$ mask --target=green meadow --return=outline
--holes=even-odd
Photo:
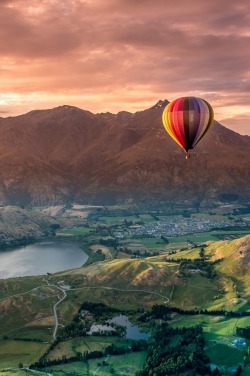
[[[104,303],[109,306],[127,310],[149,309],[155,304],[167,304],[185,309],[222,309],[242,312],[250,309],[250,279],[247,250],[244,244],[248,244],[247,238],[237,238],[249,233],[249,230],[235,231],[218,230],[176,237],[167,237],[168,243],[159,238],[143,237],[129,237],[129,225],[125,221],[134,223],[140,221],[146,223],[157,220],[152,214],[144,213],[136,215],[99,216],[85,226],[85,221],[80,227],[62,228],[55,233],[59,236],[70,236],[81,243],[81,247],[89,254],[89,263],[82,267],[46,276],[16,278],[7,280],[0,280],[0,329],[2,337],[0,339],[0,369],[11,367],[16,368],[20,362],[27,366],[39,359],[53,341],[52,335],[54,327],[53,306],[59,299],[59,290],[48,286],[44,278],[49,278],[50,283],[59,286],[62,282],[71,288],[67,293],[67,298],[57,306],[59,323],[64,326],[71,322],[82,302],[87,301]],[[232,347],[232,342],[235,337],[236,326],[250,326],[250,317],[232,318],[221,316],[197,315],[181,315],[173,314],[169,323],[174,326],[190,326],[201,324],[204,330],[206,342],[206,352],[212,363],[230,367],[243,361],[244,349]],[[141,369],[146,357],[146,352],[140,352],[85,361],[65,364],[52,367],[51,375],[64,376],[74,372],[81,374],[92,375],[98,370],[97,376],[106,376],[112,373],[118,375],[135,375],[136,371]],[[78,352],[102,350],[113,342],[126,346],[127,342],[120,338],[94,337],[73,338],[59,343],[49,355],[50,359],[73,356]],[[196,271],[191,262],[189,268],[180,270],[180,258],[192,260],[200,258],[201,244],[205,244],[205,262],[212,265],[214,273],[212,277],[201,270]],[[156,256],[132,259],[130,254],[119,255],[118,247],[126,247],[139,252],[146,250],[150,253],[159,252]],[[116,230],[125,236],[118,239],[120,245],[99,245],[100,240],[114,239]],[[23,370],[16,370],[17,376],[23,376]],[[189,243],[193,243],[198,246],[191,249]],[[247,367],[242,372],[243,376],[247,375]],[[135,322],[139,312],[133,314]],[[148,323],[144,323],[145,328],[149,329]],[[173,249],[176,253],[168,255]],[[229,240],[222,241],[225,236]],[[186,249],[179,252],[182,247]]]
[[[94,230],[90,227],[86,226],[87,227],[82,226],[80,227],[65,228],[59,229],[56,232],[57,237],[58,236],[76,236],[90,233],[90,232]]]
[[[131,341],[126,340],[119,337],[103,336],[87,336],[83,337],[75,338],[60,342],[49,354],[48,359],[52,360],[61,358],[62,356],[71,357],[75,355],[78,352],[85,353],[83,352],[103,351],[112,343],[119,346],[119,347],[123,347],[127,348],[130,344]]]
[[[18,364],[21,363],[27,366],[31,363],[37,360],[45,352],[48,347],[48,344],[33,342],[23,341],[9,340],[0,341],[0,369],[12,367],[18,367]]]
[[[146,358],[147,354],[146,352],[137,352],[121,355],[117,355],[108,357],[104,357],[95,359],[89,359],[88,361],[76,362],[60,365],[54,366],[44,370],[48,372],[53,372],[53,376],[63,376],[71,373],[74,374],[87,375],[91,376],[95,374],[99,376],[109,376],[112,374],[122,376],[128,375],[135,376],[136,372],[142,368]]]
[[[245,350],[236,348],[223,344],[217,344],[213,346],[206,350],[206,354],[209,358],[213,364],[215,364],[219,367],[223,367],[227,368],[232,367],[237,367],[239,363],[243,363],[243,359],[245,354]]]

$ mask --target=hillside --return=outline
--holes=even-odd
[[[250,256],[250,234],[239,239],[213,242],[208,243],[208,247],[204,248],[205,253],[204,255],[208,262],[212,264],[215,275],[213,281],[217,284],[219,292],[213,304],[216,307],[223,307],[227,309],[236,309],[247,310],[250,308],[249,304],[250,290],[250,278],[249,274]],[[194,259],[200,257],[200,247],[189,250],[180,252],[172,256],[173,259]]]
[[[48,110],[33,111],[24,115],[0,119],[0,201],[4,204],[40,205],[73,202],[96,204],[124,202],[137,202],[144,205],[159,204],[191,203],[196,206],[223,202],[245,202],[249,200],[250,168],[250,138],[236,133],[215,122],[211,130],[191,154],[191,159],[186,162],[183,153],[163,129],[161,119],[162,111],[167,102],[159,101],[156,105],[149,109],[135,113],[121,112],[116,115],[108,113],[104,114],[96,114],[70,106],[62,106]]]
[[[233,283],[233,287],[238,297],[242,297],[244,299],[248,299],[250,295],[250,277],[249,273],[250,261],[250,234],[244,237],[236,240],[230,241],[225,241],[212,244],[206,249],[206,253],[210,256],[212,261],[220,260],[217,265],[216,269],[220,274],[223,278],[230,279]]]
[[[201,247],[185,250],[169,255],[165,254],[141,259],[117,259],[98,262],[91,265],[46,276],[25,277],[0,280],[0,327],[1,331],[0,346],[0,368],[15,367],[21,362],[27,366],[38,360],[52,343],[55,320],[53,316],[53,306],[57,305],[57,314],[60,325],[59,334],[65,326],[72,329],[70,325],[76,326],[76,320],[72,321],[83,302],[104,303],[111,308],[111,317],[116,311],[112,309],[119,308],[145,328],[151,327],[151,321],[147,322],[146,318],[154,303],[174,308],[168,322],[174,327],[187,327],[198,324],[202,325],[206,339],[206,349],[212,362],[217,364],[222,346],[224,351],[228,351],[228,357],[222,360],[222,364],[234,365],[236,361],[233,357],[236,353],[237,363],[243,359],[244,351],[231,346],[235,336],[235,328],[249,325],[249,315],[238,316],[240,311],[249,314],[249,268],[250,234],[238,240],[211,242],[204,247],[204,261],[200,260]],[[89,348],[87,342],[89,341],[100,349],[100,341],[105,342],[101,337],[82,337],[77,333],[58,344],[55,354],[59,360],[65,354],[74,354],[74,348],[83,344]],[[89,320],[98,320],[88,313],[87,317],[81,317],[80,326]],[[229,311],[237,311],[238,317],[230,317]],[[104,321],[105,312],[103,317],[98,317],[100,324]],[[146,321],[136,321],[141,315]],[[186,311],[178,312],[177,307]],[[204,311],[220,310],[212,313]],[[85,311],[80,311],[80,315],[84,315]],[[65,369],[66,365],[59,365]],[[186,310],[192,310],[187,314]]]
[[[222,308],[227,310],[238,309],[248,309],[248,299],[250,295],[250,279],[249,275],[250,251],[250,234],[239,239],[235,240],[212,242],[205,248],[205,263],[187,262],[182,264],[171,261],[181,259],[200,259],[200,247],[185,251],[182,251],[170,256],[162,255],[155,257],[149,257],[145,259],[128,259],[107,261],[93,264],[83,268],[61,273],[53,278],[58,279],[63,279],[68,283],[78,287],[105,287],[124,290],[140,290],[153,291],[169,298],[172,305],[184,308],[204,307],[208,309]],[[149,296],[144,300],[146,304],[155,297]],[[131,295],[130,301],[134,300]]]
[[[63,324],[67,323],[83,301],[101,302],[122,308],[147,308],[156,303],[161,304],[165,302],[172,306],[184,309],[191,309],[198,308],[202,309],[249,310],[248,300],[250,295],[248,266],[239,274],[239,252],[243,252],[242,257],[249,257],[250,235],[236,240],[213,242],[205,248],[205,255],[213,269],[211,274],[206,264],[203,268],[188,263],[184,266],[167,259],[167,255],[163,255],[141,259],[118,259],[99,262],[73,270],[53,274],[49,278],[50,287],[45,283],[42,276],[18,278],[0,281],[0,290],[1,326],[2,334],[7,334],[14,329],[22,332],[21,328],[25,325],[24,332],[26,332],[28,323],[30,323],[31,329],[41,325],[47,326],[51,321],[51,304],[56,301],[58,294],[58,286],[67,286],[67,300],[59,306],[59,318]],[[199,258],[200,247],[170,255],[172,260]],[[222,258],[223,253],[223,261],[212,264],[217,260]],[[39,323],[35,322],[39,319]]]
[[[92,299],[100,300],[106,302],[115,302],[119,301],[122,307],[124,303],[135,305],[151,306],[154,303],[168,302],[172,305],[184,308],[204,307],[208,307],[213,303],[213,299],[219,290],[218,282],[210,279],[202,275],[192,275],[189,279],[180,277],[178,270],[180,266],[176,263],[166,262],[166,256],[155,258],[147,258],[142,260],[132,259],[106,261],[101,263],[96,263],[86,267],[72,271],[60,273],[54,276],[53,280],[59,280],[63,279],[65,283],[73,286],[79,288],[79,293],[84,294],[85,300],[89,293],[88,288],[93,289],[91,292]]]
[[[3,207],[0,207],[0,249],[10,248],[29,243],[43,236],[50,236],[53,232],[53,226],[68,225],[76,224],[78,221],[77,219],[61,218],[56,218],[36,210],[26,209],[15,206],[7,206]]]

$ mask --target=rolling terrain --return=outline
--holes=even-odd
[[[3,204],[42,205],[75,202],[92,204],[126,202],[137,202],[146,206],[182,203],[196,206],[227,202],[247,202],[250,198],[249,194],[250,174],[250,138],[236,133],[215,122],[210,131],[191,154],[190,160],[186,162],[183,153],[164,131],[161,121],[162,110],[168,101],[159,101],[154,107],[135,113],[121,112],[115,115],[110,113],[96,114],[70,106],[62,106],[48,110],[33,111],[24,115],[0,119],[0,200]]]
[[[174,314],[171,318],[171,326],[190,326],[202,323],[204,328],[208,354],[216,361],[229,364],[243,358],[243,351],[231,352],[231,342],[234,338],[236,326],[247,326],[250,322],[248,316],[233,318],[221,314],[222,311],[249,312],[249,267],[250,235],[238,239],[212,242],[203,245],[203,252],[201,256],[201,246],[168,255],[167,253],[139,259],[114,259],[98,262],[79,268],[45,276],[15,278],[0,281],[0,328],[2,336],[0,340],[0,367],[15,367],[20,362],[27,365],[39,358],[53,341],[55,322],[52,309],[60,301],[56,308],[59,325],[58,330],[59,335],[63,326],[70,324],[83,301],[100,302],[112,307],[139,313],[142,309],[150,310],[154,303],[187,310],[196,310],[196,315]],[[70,340],[58,348],[63,350],[66,345],[72,353],[75,344],[81,340]],[[213,346],[219,346],[221,354],[228,354],[226,360],[219,360],[218,352],[213,352]],[[204,314],[204,310],[220,310],[220,313],[211,316]],[[99,339],[95,341],[93,336],[93,346],[97,346]],[[5,353],[9,354],[7,359]]]

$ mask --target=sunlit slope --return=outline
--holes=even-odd
[[[231,278],[235,285],[235,289],[238,293],[238,295],[246,297],[250,297],[250,274],[249,270],[250,266],[250,235],[248,235],[239,239],[230,241],[223,241],[210,244],[206,249],[206,255],[211,256],[211,261],[222,260],[217,263],[215,267],[218,273],[220,273],[221,277],[224,277],[228,279]]]
[[[213,242],[204,247],[204,264],[196,264],[195,259],[200,259],[200,248],[178,252],[170,255],[163,255],[141,259],[118,259],[99,262],[80,268],[45,276],[50,286],[40,277],[26,277],[0,281],[0,314],[2,335],[7,334],[13,337],[18,336],[22,339],[28,328],[32,328],[39,323],[40,327],[34,330],[41,337],[40,331],[42,331],[44,338],[51,337],[53,326],[52,308],[58,298],[58,287],[66,289],[67,297],[59,306],[58,310],[59,318],[65,326],[78,310],[80,304],[85,301],[102,302],[108,305],[133,309],[150,307],[154,304],[166,304],[184,309],[223,309],[229,311],[233,310],[237,311],[250,310],[249,298],[250,294],[250,278],[249,274],[250,252],[250,235],[236,240]],[[49,317],[52,321],[48,323]]]
[[[92,264],[90,266],[75,270],[57,274],[57,278],[62,279],[66,282],[76,284],[78,288],[90,286],[124,290],[134,290],[149,291],[160,294],[169,299],[171,305],[177,306],[188,309],[196,307],[208,308],[213,300],[213,297],[217,294],[219,289],[217,284],[204,276],[200,275],[193,275],[188,278],[179,277],[179,264],[172,262],[166,262],[166,257],[150,258],[144,259],[132,259],[114,260]],[[121,290],[120,298],[123,299],[124,294]]]
[[[250,235],[248,235],[239,239],[206,243],[208,247],[204,247],[206,262],[211,263],[214,271],[215,275],[212,279],[213,283],[218,286],[219,292],[215,297],[214,301],[210,308],[223,308],[229,310],[233,309],[248,310],[250,306],[248,299],[250,296],[250,275],[249,271],[250,265]],[[173,259],[178,260],[185,259],[194,260],[200,258],[200,247],[189,250],[182,251],[170,256]]]
[[[86,283],[93,285],[98,284],[106,284],[115,287],[127,288],[125,286],[138,287],[152,287],[163,288],[170,286],[174,283],[181,283],[176,275],[177,265],[169,263],[168,264],[161,262],[151,262],[150,258],[138,260],[139,259],[117,259],[93,264],[85,268],[75,270],[72,274],[77,274],[81,273],[84,275]]]

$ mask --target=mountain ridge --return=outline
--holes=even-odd
[[[46,110],[36,110],[16,117],[0,118],[0,203],[5,204],[44,205],[71,202],[97,203],[138,202],[145,204],[149,202],[165,203],[183,201],[198,202],[202,204],[215,203],[224,194],[231,195],[236,201],[245,202],[250,199],[248,187],[250,183],[250,137],[240,135],[224,127],[215,121],[210,131],[191,153],[190,161],[185,161],[183,152],[166,133],[161,122],[162,111],[168,101],[159,101],[151,108],[133,113],[121,111],[116,114],[106,113],[94,114],[89,111],[66,105]]]

